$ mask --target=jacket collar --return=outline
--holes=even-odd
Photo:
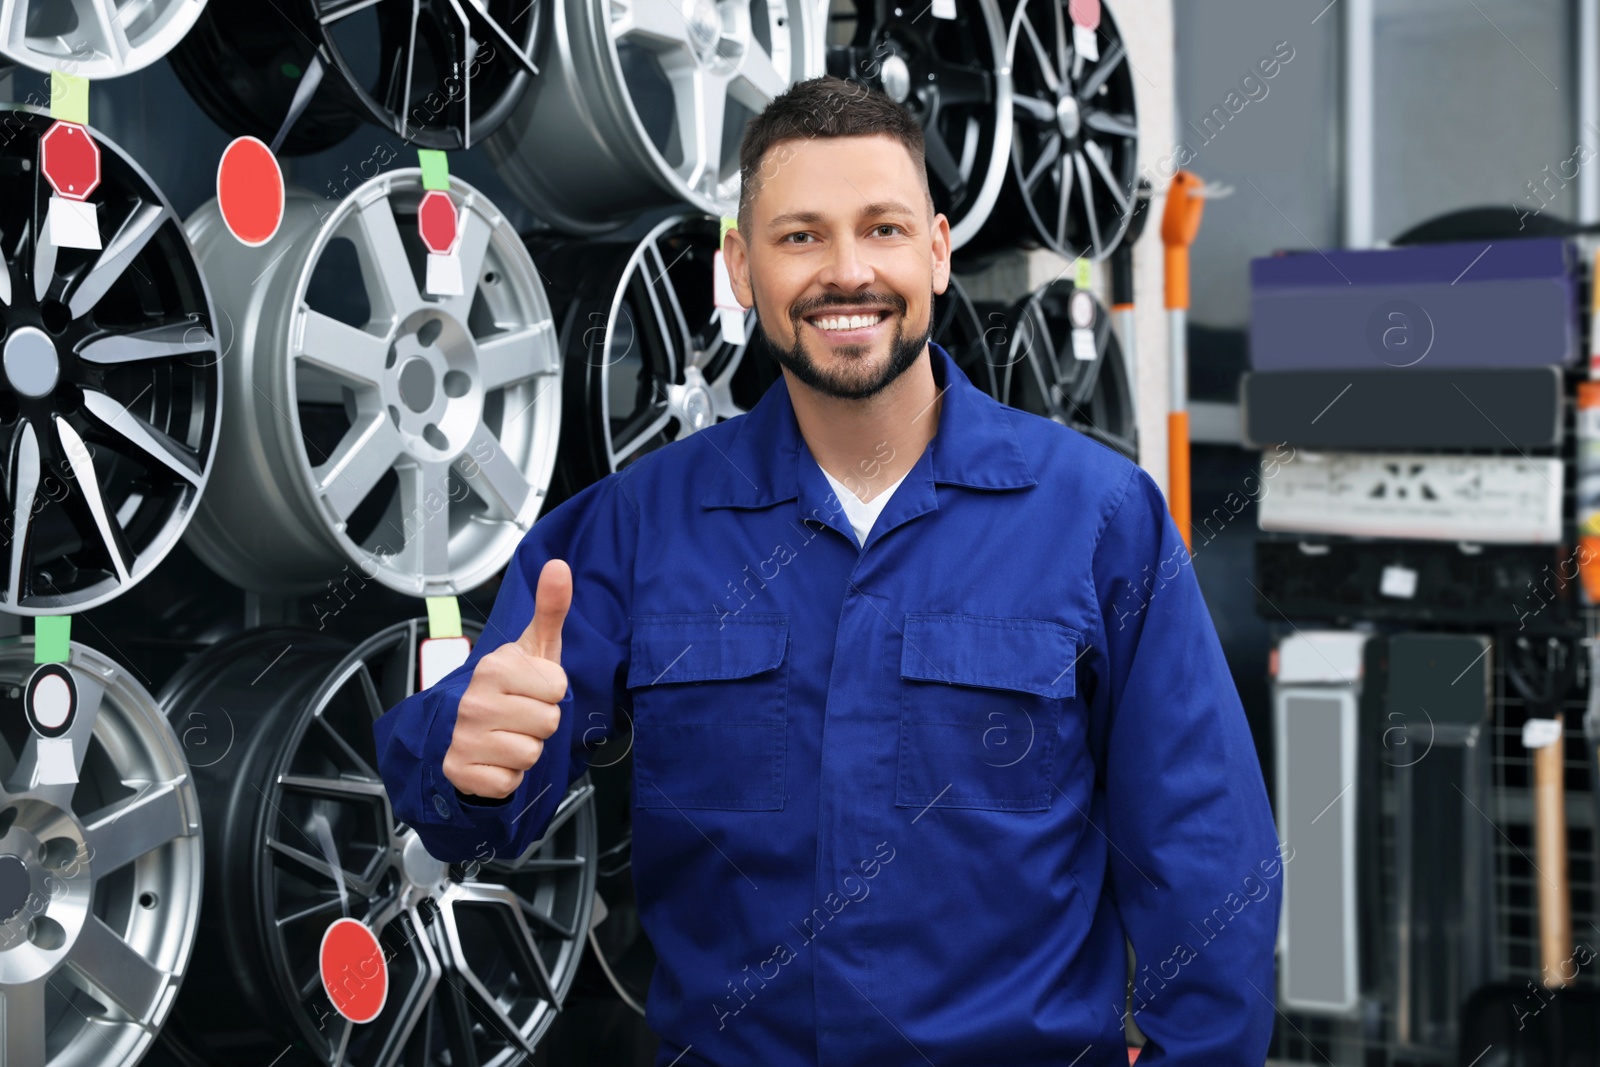
[[[989,490],[1024,488],[1038,484],[1021,448],[1005,407],[975,386],[940,345],[930,342],[928,347],[935,383],[944,393],[937,431],[920,463],[931,461],[931,482]],[[785,378],[781,375],[749,412],[739,418],[740,431],[717,459],[718,469],[700,503],[705,507],[758,508],[799,497],[801,462],[815,464],[800,432]]]

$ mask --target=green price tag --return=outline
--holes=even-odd
[[[737,221],[736,217],[730,216],[722,216],[720,221],[719,244],[719,248],[721,248],[728,232],[737,228]]]
[[[51,89],[50,110],[51,118],[87,125],[88,121],[88,105],[89,81],[85,77],[68,74],[59,70],[52,70],[50,80]]]
[[[423,187],[428,190],[449,190],[449,173],[446,153],[440,150],[418,149],[419,165],[421,169]]]
[[[459,602],[455,596],[426,597],[430,638],[450,638],[463,636]]]
[[[39,616],[35,622],[35,663],[48,663],[67,662],[70,655],[70,640],[71,616]]]
[[[1076,288],[1085,289],[1092,289],[1092,265],[1090,261],[1081,257],[1076,262],[1075,267],[1076,271],[1074,284]]]

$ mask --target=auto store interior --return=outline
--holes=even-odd
[[[930,0],[369,0],[0,0],[0,485],[0,1066],[654,1065],[658,1043],[644,1022],[655,958],[633,905],[628,758],[596,759],[524,856],[461,864],[432,860],[393,815],[372,752],[374,718],[466,659],[519,541],[549,509],[650,452],[750,410],[781,372],[750,347],[756,313],[729,302],[718,280],[744,125],[789,84],[828,72],[889,93],[923,125],[930,192],[950,224],[954,272],[929,325],[972,383],[1003,403],[1069,426],[1139,463],[1165,491],[1241,695],[1279,835],[1300,859],[1284,867],[1270,1063],[1376,1067],[1600,1064],[1600,687],[1600,319],[1600,0]],[[329,995],[321,956],[337,921],[406,947],[386,955],[388,1000],[374,1016]],[[1129,1015],[1130,1062],[1146,1042]]]

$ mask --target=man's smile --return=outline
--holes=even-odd
[[[882,309],[823,312],[803,317],[805,322],[824,336],[831,344],[857,344],[872,340],[883,330],[892,313]]]

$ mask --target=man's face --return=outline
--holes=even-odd
[[[806,385],[830,396],[857,399],[877,394],[907,370],[925,350],[931,329],[933,295],[945,291],[949,275],[949,226],[944,214],[930,217],[925,187],[905,146],[887,135],[783,141],[769,149],[760,172],[763,182],[749,206],[749,233],[730,232],[726,252],[735,292],[742,305],[756,307],[761,333],[778,361]]]

